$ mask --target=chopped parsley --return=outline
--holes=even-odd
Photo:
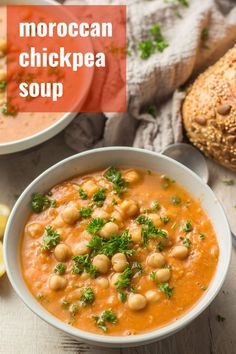
[[[182,201],[180,197],[176,195],[175,195],[171,197],[171,202],[173,205],[177,205],[181,204]]]
[[[69,311],[73,318],[74,317],[77,315],[77,314],[79,310],[79,308],[77,304],[71,304],[69,308]]]
[[[31,202],[31,206],[32,210],[36,213],[39,213],[49,208],[50,207],[55,207],[56,205],[56,201],[54,200],[49,199],[47,196],[41,193],[34,193],[32,196]]]
[[[2,106],[2,107],[1,111],[3,115],[7,116],[11,116],[15,117],[17,115],[17,111],[15,107],[11,104],[6,102],[4,102]]]
[[[150,274],[150,278],[152,281],[156,281],[157,280],[157,276],[156,271],[152,271]]]
[[[152,54],[156,52],[156,51],[163,52],[166,47],[168,47],[168,44],[163,35],[161,31],[161,28],[159,23],[155,23],[150,29],[150,34],[148,39],[140,42],[138,45],[138,49],[140,53],[140,57],[145,60],[149,58]]]
[[[192,243],[190,239],[186,237],[180,237],[180,238],[182,241],[184,246],[188,248],[190,248]]]
[[[128,230],[126,230],[120,235],[112,235],[110,239],[104,239],[96,235],[94,235],[87,245],[91,250],[91,255],[94,256],[98,254],[103,254],[111,258],[114,254],[119,253],[123,253],[129,256],[133,255],[135,251],[132,247],[131,249],[132,239],[128,234]]]
[[[192,222],[190,220],[186,221],[183,225],[183,228],[182,228],[184,232],[186,232],[187,233],[192,231],[193,229]]]
[[[153,211],[160,210],[161,207],[159,202],[157,201],[155,201],[151,204],[153,205],[149,208],[144,209],[144,211],[142,212],[147,213],[152,213]]]
[[[2,80],[0,83],[0,91],[3,92],[6,90],[6,86],[7,84],[6,80]]]
[[[112,182],[113,186],[113,190],[114,190],[116,194],[121,195],[126,191],[128,185],[127,181],[123,178],[121,172],[114,167],[110,167],[105,173],[104,176],[108,181]]]
[[[121,274],[118,278],[118,279],[115,284],[118,290],[121,290],[128,287],[131,283],[131,280],[134,274],[131,268],[129,267],[127,267]]]
[[[131,270],[133,271],[133,275],[138,275],[142,274],[144,270],[142,264],[140,262],[136,261],[134,261],[131,266]]]
[[[82,217],[87,218],[91,217],[92,211],[93,211],[92,208],[88,207],[82,207],[79,212]]]
[[[162,175],[161,178],[161,187],[164,189],[168,189],[174,182],[175,184],[175,181],[167,176],[166,175]]]
[[[160,252],[162,252],[164,248],[164,246],[162,242],[160,241],[159,241],[156,246],[156,249]]]
[[[92,304],[94,302],[95,298],[95,296],[92,288],[90,287],[87,288],[83,290],[80,298],[80,303],[81,301],[82,306],[87,306],[85,305]]]
[[[66,269],[66,265],[63,263],[59,263],[55,266],[54,270],[54,274],[55,273],[59,275],[63,275],[65,273]]]
[[[144,246],[147,246],[149,238],[161,237],[166,238],[167,238],[167,232],[164,230],[160,228],[156,228],[153,223],[151,219],[144,215],[140,215],[137,219],[136,217],[136,223],[143,225],[142,230],[141,228],[143,242]]]
[[[216,317],[216,318],[218,322],[222,322],[225,321],[225,317],[221,316],[223,315],[218,314]]]
[[[103,311],[100,315],[96,315],[92,317],[95,320],[96,324],[98,327],[99,328],[105,332],[107,331],[107,322],[109,323],[116,324],[118,320],[116,314],[110,309],[108,310]]]
[[[166,216],[160,216],[161,221],[165,224],[167,224],[170,220],[170,218]]]
[[[106,223],[107,222],[103,219],[99,218],[93,218],[87,226],[86,229],[90,234],[95,235]]]
[[[74,256],[72,258],[75,263],[72,269],[72,272],[79,275],[85,272],[89,274],[91,278],[95,278],[97,275],[97,269],[94,267],[88,254],[84,255],[80,255]]]
[[[199,233],[199,236],[201,240],[205,240],[206,237],[204,233]]]
[[[124,292],[119,290],[118,293],[118,298],[121,302],[125,302],[125,301],[127,298],[127,294]]]
[[[115,198],[112,198],[112,205],[114,206],[118,204],[118,203]]]
[[[227,186],[231,186],[235,184],[234,180],[230,179],[228,180],[223,180],[222,182]]]
[[[42,251],[43,250],[50,250],[56,246],[60,241],[60,236],[55,229],[54,230],[52,226],[47,226],[45,229],[45,230],[41,246]]]
[[[201,32],[201,40],[204,42],[208,40],[209,36],[209,29],[207,28],[203,28]]]
[[[149,105],[147,108],[147,113],[149,114],[154,118],[158,115],[158,111],[156,106],[154,105]]]
[[[80,199],[85,200],[89,197],[88,196],[82,188],[79,188],[79,191]]]
[[[173,293],[173,288],[170,287],[168,283],[160,283],[158,286],[161,292],[162,291],[168,298],[172,297]]]
[[[93,199],[93,202],[97,205],[95,206],[102,207],[106,198],[106,194],[105,193],[106,189],[104,188],[100,188],[93,196],[92,201]]]

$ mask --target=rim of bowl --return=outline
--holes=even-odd
[[[66,127],[59,127],[68,119],[68,124],[72,121],[79,112],[57,112],[62,113],[61,117],[53,124],[38,132],[32,135],[19,139],[11,141],[4,143],[0,143],[0,155],[8,154],[18,152],[38,145],[53,137]],[[16,0],[3,0],[3,6],[12,5],[39,5],[45,6],[50,5],[60,6],[61,4],[53,0],[37,0],[32,4],[30,0],[14,1]],[[94,67],[89,72],[88,80],[86,80],[86,86],[84,90],[82,98],[79,102],[79,106],[81,107],[87,97],[93,79],[94,73]],[[12,149],[8,152],[2,152],[1,154],[1,149]],[[93,49],[91,41],[88,39],[90,43],[90,47]],[[68,12],[69,15],[73,17],[72,13]],[[26,143],[26,147],[20,146]],[[43,113],[47,113],[45,112],[38,112],[38,114]],[[57,127],[59,131],[54,131]],[[50,136],[46,135],[50,132]],[[28,143],[31,142],[31,143],[28,147]]]
[[[73,337],[91,344],[103,346],[121,345],[123,347],[142,345],[162,339],[178,331],[190,323],[204,311],[210,304],[219,292],[223,284],[228,270],[231,257],[232,242],[231,241],[231,233],[226,215],[221,204],[210,187],[201,180],[201,178],[185,166],[167,156],[154,152],[143,149],[128,147],[120,147],[111,147],[99,148],[77,154],[67,158],[50,167],[31,182],[18,199],[13,208],[6,227],[3,246],[4,256],[7,274],[12,286],[18,295],[28,308],[46,322],[55,327],[65,332]],[[228,239],[227,252],[227,258],[224,262],[224,270],[219,275],[219,279],[213,290],[211,283],[206,294],[200,298],[196,304],[177,320],[152,331],[132,336],[109,336],[97,334],[91,332],[87,332],[71,326],[65,323],[53,315],[41,306],[30,292],[22,277],[23,284],[35,302],[34,304],[29,304],[24,298],[24,294],[19,290],[15,281],[15,275],[10,268],[10,262],[7,249],[10,236],[9,231],[12,223],[14,223],[14,215],[30,189],[40,180],[45,178],[56,169],[60,166],[65,165],[72,160],[76,160],[83,156],[102,153],[104,151],[117,151],[123,152],[128,151],[139,153],[158,157],[182,168],[185,173],[190,174],[198,181],[215,200],[220,211],[224,222],[227,227],[224,238]],[[217,274],[217,268],[215,274]]]

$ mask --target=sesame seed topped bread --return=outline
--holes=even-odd
[[[182,107],[182,114],[185,128],[190,141],[206,155],[211,157],[221,164],[231,169],[236,171],[236,45],[226,53],[220,60],[210,67],[198,77],[188,91]]]

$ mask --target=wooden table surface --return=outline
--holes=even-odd
[[[0,279],[0,354],[62,354],[66,353],[101,354],[115,353],[130,354],[180,354],[203,354],[207,353],[228,354],[236,354],[236,254],[234,249],[230,267],[224,286],[217,297],[208,309],[187,327],[171,337],[156,343],[137,348],[123,349],[113,349],[93,348],[85,344],[76,341],[45,323],[29,310],[18,297],[13,290],[6,275]],[[65,146],[62,134],[32,150],[7,156],[0,157],[0,203],[5,203],[12,206],[18,194],[22,192],[29,182],[50,166],[62,159],[75,153]],[[236,187],[232,186],[225,186],[222,181],[226,179],[234,179],[236,184],[236,174],[229,171],[217,165],[211,161],[208,161],[211,175],[211,186],[223,203],[229,216],[232,229],[236,232]],[[226,318],[223,322],[218,322],[215,317],[219,314]]]

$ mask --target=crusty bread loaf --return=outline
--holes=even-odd
[[[188,90],[182,109],[182,114],[185,128],[190,141],[204,153],[213,158],[221,164],[231,169],[236,171],[236,45],[231,49],[217,62],[200,75]]]

